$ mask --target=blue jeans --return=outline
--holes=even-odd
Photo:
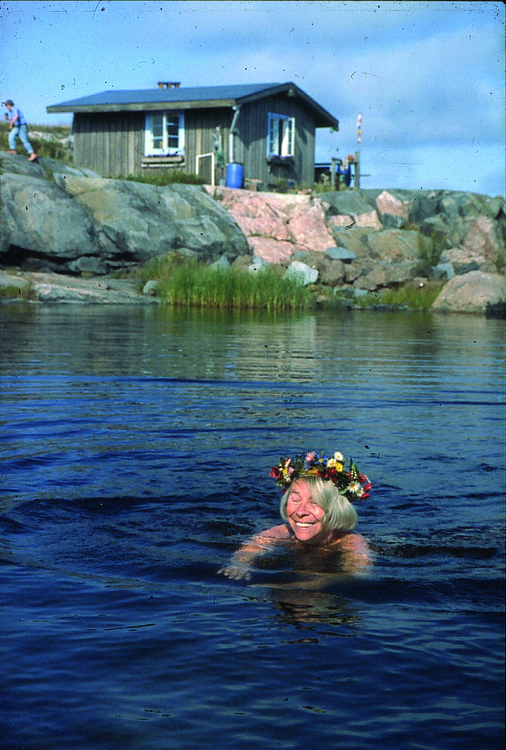
[[[9,146],[10,150],[16,151],[16,141],[18,136],[29,154],[35,153],[28,139],[28,129],[26,124],[21,124],[20,126],[16,126],[11,129],[8,136]]]

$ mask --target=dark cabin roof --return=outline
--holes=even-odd
[[[191,109],[198,109],[216,107],[231,107],[243,104],[269,96],[286,93],[288,96],[301,99],[314,115],[316,127],[331,127],[338,130],[338,120],[293,83],[272,83],[268,84],[244,84],[225,86],[151,89],[145,90],[115,90],[102,92],[89,96],[52,105],[46,108],[48,113],[69,112],[77,113],[84,112],[92,113],[100,112],[141,111]]]

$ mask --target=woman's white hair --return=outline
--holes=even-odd
[[[326,527],[335,530],[346,531],[350,531],[354,529],[358,522],[358,516],[356,511],[352,504],[345,496],[340,494],[336,486],[330,480],[324,480],[319,477],[302,477],[292,484],[284,494],[281,500],[280,511],[282,517],[286,522],[287,518],[286,510],[289,497],[294,488],[294,484],[299,481],[304,481],[310,490],[312,499],[324,510],[324,517],[323,522]]]

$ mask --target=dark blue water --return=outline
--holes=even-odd
[[[0,455],[1,747],[34,750],[195,750],[248,748],[374,750],[498,749],[503,746],[504,584],[504,322],[473,317],[354,313],[277,317],[173,313],[153,308],[0,307],[1,353]],[[278,522],[278,490],[267,474],[280,455],[308,449],[342,450],[375,482],[372,497],[358,507],[361,531],[375,549],[375,564],[365,576],[347,577],[313,557],[282,551],[259,560],[250,582],[227,580],[216,572],[250,534]]]

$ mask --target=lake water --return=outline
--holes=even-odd
[[[356,312],[279,316],[173,312],[155,307],[1,306],[0,488],[1,705],[2,747],[18,750],[229,750],[278,749],[407,750],[494,749],[503,748],[504,652],[504,322],[476,317]],[[250,581],[231,581],[216,572],[250,534],[279,522],[279,493],[268,472],[279,456],[311,449],[344,452],[375,482],[371,498],[358,506],[359,528],[375,549],[375,563],[365,576],[345,577],[308,555],[279,553],[260,559]]]

